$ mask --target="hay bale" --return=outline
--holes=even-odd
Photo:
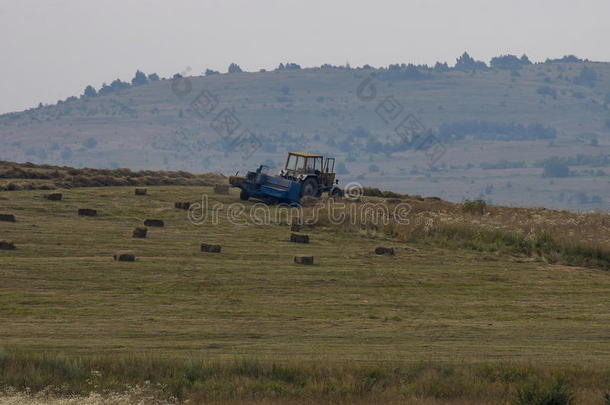
[[[309,243],[309,235],[291,233],[290,240],[291,242],[300,243]]]
[[[14,242],[1,240],[3,241],[0,241],[0,250],[12,250],[16,249]]]
[[[292,224],[291,225],[291,232],[300,232],[301,226],[300,224],[294,223]]]
[[[312,256],[295,256],[294,258],[294,262],[297,264],[309,265],[313,265],[314,263],[314,257]]]
[[[81,216],[97,216],[97,211],[93,209],[83,208],[82,209],[78,209],[78,215]]]
[[[15,216],[12,214],[0,214],[0,221],[11,222],[16,222]]]
[[[135,191],[135,195],[147,195],[147,189],[145,188],[136,188]]]
[[[214,193],[219,194],[225,194],[225,195],[229,194],[229,185],[223,184],[218,184],[214,186]]]
[[[202,243],[201,246],[201,251],[203,252],[216,253],[220,253],[221,251],[221,245],[217,245]]]
[[[116,252],[113,256],[114,260],[117,261],[124,261],[131,262],[135,261],[136,258],[134,253],[125,251],[119,251],[121,252]]]
[[[175,201],[174,206],[177,209],[181,209],[188,210],[190,207],[190,202],[176,202]]]
[[[164,227],[164,221],[159,219],[146,219],[144,222],[145,227],[146,226],[155,227]]]
[[[380,255],[389,255],[393,256],[395,254],[394,249],[395,248],[377,247],[375,250],[375,254]]]
[[[138,227],[133,230],[133,235],[132,233],[133,238],[146,238],[147,234],[147,228]]]
[[[44,197],[49,200],[54,201],[58,201],[62,200],[63,197],[61,193],[53,193],[51,194],[46,194]]]

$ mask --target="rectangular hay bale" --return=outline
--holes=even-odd
[[[113,257],[115,261],[119,261],[134,262],[136,258],[134,253],[130,252],[119,251],[121,252],[116,252],[113,256]]]
[[[0,214],[0,221],[11,222],[16,222],[15,216],[12,214]]]
[[[82,209],[78,209],[78,215],[81,216],[97,216],[97,211],[93,209],[83,208]]]
[[[136,188],[135,191],[135,195],[147,195],[147,189],[145,188]]]
[[[147,228],[138,227],[133,230],[132,238],[146,238],[147,234]]]
[[[380,255],[389,255],[393,256],[395,253],[394,248],[378,247],[375,250],[375,254]]]
[[[217,245],[211,244],[202,243],[201,246],[201,251],[203,252],[216,253],[220,253],[221,251],[221,245]]]
[[[174,206],[177,209],[181,209],[188,210],[190,207],[190,202],[176,202],[175,201]]]
[[[299,243],[309,243],[309,236],[307,235],[301,234],[291,233],[290,240],[290,242]]]
[[[0,250],[12,250],[16,249],[14,242],[1,240],[3,241],[0,241]]]
[[[50,194],[46,194],[44,197],[49,200],[54,201],[58,201],[62,200],[63,197],[61,193],[52,193]]]
[[[312,265],[314,264],[314,257],[312,256],[295,256],[294,258],[294,262],[297,264]]]
[[[146,226],[155,227],[164,227],[164,221],[159,219],[146,219],[144,222],[145,227]]]

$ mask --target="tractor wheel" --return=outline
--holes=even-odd
[[[301,197],[308,196],[317,196],[318,192],[318,188],[319,188],[317,180],[313,177],[309,177],[302,183],[301,188]]]
[[[341,189],[337,187],[333,187],[330,191],[329,193],[331,197],[343,197],[344,193]]]
[[[245,201],[247,201],[248,200],[250,196],[248,192],[244,190],[243,189],[240,193],[240,200]]]

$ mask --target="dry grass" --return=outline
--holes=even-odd
[[[45,165],[37,165],[30,163],[17,163],[0,161],[0,191],[32,190],[37,189],[46,190],[58,188],[115,186],[173,185],[208,186],[220,183],[224,184],[228,181],[224,176],[212,173],[204,174],[194,174],[183,171],[156,171],[146,170],[134,172],[129,169],[95,169],[89,168],[77,169],[69,167]]]
[[[522,399],[533,393],[537,395],[552,395],[557,392],[565,394],[582,404],[595,405],[603,403],[603,388],[610,384],[610,369],[568,365],[503,363],[488,365],[483,364],[417,363],[392,362],[361,364],[349,362],[279,362],[248,360],[212,361],[193,358],[185,360],[157,357],[112,355],[80,357],[13,352],[0,353],[0,374],[4,386],[11,387],[4,396],[33,400],[40,399],[64,398],[71,395],[91,403],[103,403],[114,400],[125,403],[139,399],[141,403],[159,403],[181,401],[198,404],[202,403],[249,402],[302,404],[307,403],[349,404],[356,403],[407,403],[446,404],[508,404],[520,399],[523,405],[534,404]],[[567,405],[571,403],[559,401],[552,404]]]
[[[305,218],[314,217],[314,210],[321,214],[317,226],[358,233],[371,237],[417,243],[424,242],[446,248],[463,249],[534,258],[543,262],[610,269],[610,215],[606,213],[578,213],[554,210],[495,206],[483,206],[470,202],[456,204],[433,198],[424,198],[403,196],[398,200],[394,199],[388,200],[371,198],[356,202],[344,201],[346,218],[342,225],[336,227],[329,218],[327,208],[332,200],[321,200],[318,206],[308,206],[305,211]],[[399,223],[392,218],[386,223],[362,219],[363,207],[366,202],[386,203],[391,214],[396,204],[405,203],[410,207],[407,215],[408,223]]]

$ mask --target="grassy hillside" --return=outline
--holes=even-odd
[[[201,174],[197,175],[182,171],[133,171],[129,169],[94,169],[90,168],[80,169],[65,166],[37,165],[30,163],[23,164],[0,161],[0,191],[31,190],[35,189],[44,190],[51,190],[59,188],[88,187],[115,186],[179,185],[208,186],[215,184],[225,184],[227,181],[226,177],[216,173]]]
[[[152,395],[162,398],[172,395],[197,402],[206,399],[242,401],[310,401],[411,403],[423,398],[425,404],[512,403],[522,390],[546,390],[561,375],[579,404],[600,404],[610,381],[608,342],[610,307],[606,298],[609,287],[608,215],[456,204],[416,197],[398,199],[364,198],[370,203],[410,205],[408,224],[331,223],[326,215],[302,228],[312,238],[309,244],[290,243],[288,219],[281,216],[259,225],[246,218],[241,226],[230,220],[230,204],[239,201],[235,189],[228,195],[215,194],[210,187],[149,186],[147,196],[135,196],[131,187],[77,188],[62,191],[63,201],[47,201],[38,189],[0,193],[0,214],[14,214],[17,222],[0,222],[0,239],[15,242],[16,250],[0,250],[0,343],[0,380],[16,388],[54,386],[61,392],[87,395],[92,389],[117,391],[152,380]],[[219,213],[217,224],[210,220],[198,225],[188,220],[186,211],[173,208],[174,201],[202,201],[203,195],[208,197],[208,211]],[[149,227],[147,239],[131,238],[132,230],[148,218],[164,219],[165,228]],[[118,250],[131,250],[138,258],[135,262],[114,262],[112,256]],[[315,255],[314,266],[295,265],[292,258],[297,254]],[[220,254],[199,252],[200,243],[222,244]],[[97,208],[98,217],[76,216],[77,208]],[[395,256],[373,254],[377,246],[395,247]],[[306,219],[316,208],[311,206],[303,211]],[[537,379],[542,387],[528,385]],[[248,201],[246,212],[256,207]],[[364,201],[349,203],[362,207]]]
[[[610,64],[589,62],[530,64],[517,71],[506,70],[427,72],[416,76],[384,70],[339,68],[287,70],[268,72],[221,74],[151,82],[92,97],[69,100],[56,105],[0,116],[0,135],[3,141],[0,159],[106,168],[127,167],[156,170],[220,171],[226,174],[255,167],[262,162],[280,167],[288,150],[318,151],[337,156],[345,168],[339,175],[342,182],[354,181],[407,193],[439,196],[454,201],[477,198],[507,204],[590,210],[610,207],[607,194],[610,150]],[[395,132],[396,125],[411,113],[423,129],[435,134],[444,153],[431,159],[425,151],[394,147],[404,141]],[[555,133],[554,138],[530,138],[518,140],[519,135],[498,136],[497,127],[505,124],[526,125],[538,124]],[[556,156],[565,157],[571,173],[565,178],[542,178],[544,160]],[[231,135],[224,134],[217,116],[223,111],[231,111],[240,127]],[[474,132],[468,128],[460,139],[453,137],[454,126],[483,121],[490,129]],[[240,141],[243,129],[256,136],[255,153],[249,157],[249,143]],[[389,114],[387,100],[401,103]],[[198,99],[197,113],[190,104]],[[442,133],[443,125],[453,129]]]

